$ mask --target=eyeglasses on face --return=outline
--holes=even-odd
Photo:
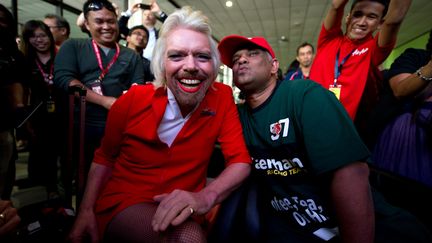
[[[34,35],[29,38],[30,40],[43,39],[47,39],[48,37],[48,35],[44,34],[37,34],[39,35]]]
[[[143,37],[147,36],[146,33],[142,33],[138,31],[136,32],[132,32],[131,35],[135,35]]]

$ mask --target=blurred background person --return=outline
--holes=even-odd
[[[158,35],[159,30],[155,28],[157,21],[157,15],[162,23],[166,20],[167,16],[168,18],[167,14],[162,11],[156,1],[152,0],[149,5],[138,3],[134,4],[131,8],[121,14],[119,21],[119,26],[121,35],[127,36],[129,32],[127,25],[129,18],[136,12],[140,9],[142,9],[142,20],[143,24],[149,32],[149,36],[147,45],[143,52],[144,57],[151,61],[152,57],[153,50],[155,46]]]
[[[150,69],[150,60],[149,60],[143,56],[143,51],[147,45],[148,41],[148,37],[149,33],[147,29],[142,25],[138,25],[133,27],[129,30],[128,36],[126,38],[127,43],[127,47],[135,51],[142,58],[144,73],[144,81],[147,82],[151,82],[155,79]]]
[[[54,61],[56,53],[56,47],[54,38],[49,27],[41,21],[37,20],[30,20],[24,24],[22,35],[23,37],[23,49],[26,60],[31,70],[31,79],[29,84],[30,90],[30,108],[35,111],[29,121],[29,128],[31,136],[29,143],[28,176],[33,185],[42,185],[46,187],[49,198],[58,197],[57,188],[57,161],[61,142],[59,135],[62,131],[60,129],[62,120],[60,119],[58,111],[60,95],[58,90],[54,89],[53,83]]]
[[[70,25],[66,19],[61,16],[53,14],[47,14],[44,19],[43,21],[49,28],[53,36],[55,41],[55,45],[57,49],[62,45],[62,43],[68,39],[70,35]]]
[[[311,67],[313,62],[315,51],[313,45],[307,42],[303,42],[297,49],[296,60],[297,60],[299,65],[297,68],[290,71],[285,75],[285,80],[304,79],[309,79],[309,75]]]

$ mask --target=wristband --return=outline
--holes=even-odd
[[[130,9],[129,9],[126,11],[121,13],[121,15],[127,17],[131,17],[132,15],[132,13]]]
[[[428,82],[432,81],[432,77],[427,77],[422,74],[421,69],[424,67],[420,67],[415,73],[418,77],[427,82]]]
[[[165,12],[161,11],[161,13],[159,15],[161,19],[165,19],[167,16],[167,14]]]

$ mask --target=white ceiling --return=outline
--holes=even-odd
[[[210,19],[213,30],[213,35],[217,41],[230,34],[238,34],[246,36],[264,36],[269,42],[281,63],[281,67],[285,71],[286,66],[295,58],[295,48],[305,40],[315,45],[322,20],[332,0],[231,0],[234,6],[228,9],[225,5],[225,0],[158,0],[159,6],[168,14],[175,9],[173,3],[181,6],[190,5],[195,9],[203,11]],[[397,45],[403,44],[425,33],[429,32],[432,28],[432,0],[414,0],[400,31]],[[18,0],[18,19],[21,24],[30,19],[41,19],[47,13],[55,13],[55,7],[41,0]],[[65,11],[65,16],[72,25],[72,37],[82,37],[82,33],[75,26],[76,15]],[[78,9],[82,8],[84,0],[62,0],[67,4]],[[113,0],[123,12],[124,0]],[[5,6],[10,7],[10,0],[0,0]],[[281,40],[282,36],[286,36],[286,40]],[[148,0],[144,0],[143,2],[151,2]]]

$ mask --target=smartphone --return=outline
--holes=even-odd
[[[146,10],[150,9],[150,5],[141,3],[140,2],[139,6],[141,9]]]

